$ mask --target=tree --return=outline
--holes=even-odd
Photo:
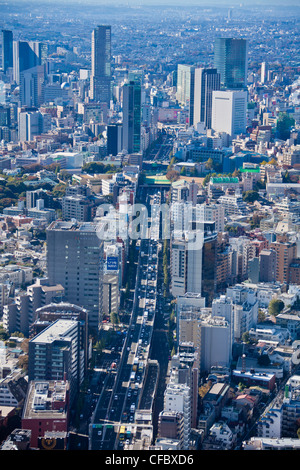
[[[278,119],[276,128],[278,136],[280,139],[285,140],[289,139],[290,135],[290,131],[291,129],[295,124],[295,119],[291,117],[288,113],[280,113]]]
[[[118,314],[115,312],[111,312],[110,316],[110,320],[113,326],[113,328],[120,323],[120,320]]]
[[[179,172],[178,172],[174,170],[169,170],[166,175],[166,177],[169,181],[173,182],[178,180],[180,176]]]
[[[248,330],[246,333],[245,331],[242,335],[242,341],[245,343],[250,343],[250,336]]]
[[[272,299],[269,304],[268,309],[269,310],[269,314],[272,315],[276,316],[277,315],[282,311],[284,307],[284,303],[282,300],[278,299]]]
[[[259,199],[259,195],[257,191],[251,190],[247,191],[246,191],[243,196],[243,200],[246,202],[252,203],[258,200]]]
[[[207,161],[205,165],[205,168],[210,170],[213,169],[213,163],[214,163],[212,158],[210,157]]]
[[[258,320],[257,318],[258,323],[261,323],[265,321],[266,316],[263,310],[259,309],[258,314]]]

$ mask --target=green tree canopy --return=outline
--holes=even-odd
[[[282,311],[284,307],[284,303],[282,300],[278,299],[272,299],[269,304],[268,311],[269,309],[269,314],[272,315],[276,316],[277,315]]]
[[[259,194],[258,192],[253,190],[248,190],[250,191],[246,191],[243,196],[243,200],[246,202],[252,203],[258,200],[259,198]]]
[[[276,130],[277,130],[278,137],[283,140],[287,140],[290,136],[290,132],[291,128],[295,125],[295,119],[292,117],[287,113],[280,113],[278,118]]]

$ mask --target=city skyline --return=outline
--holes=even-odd
[[[106,464],[187,464],[199,467],[205,451],[280,450],[300,449],[300,348],[300,10],[289,1],[284,9],[278,2],[204,1],[126,1],[67,0],[60,3],[30,1],[1,3],[2,22],[0,76],[0,367],[0,450],[66,450],[97,451],[98,460]]]

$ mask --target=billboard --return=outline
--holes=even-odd
[[[106,267],[107,271],[114,271],[118,270],[118,257],[108,256],[110,257],[107,257]]]

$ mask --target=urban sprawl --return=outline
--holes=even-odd
[[[246,6],[146,6],[61,3],[10,2],[1,4],[0,135],[0,450],[199,451],[204,450],[300,450],[300,104],[299,7]],[[124,464],[123,457],[114,457],[112,464]]]

